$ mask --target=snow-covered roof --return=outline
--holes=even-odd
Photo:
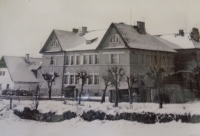
[[[93,30],[95,31],[90,31],[88,32],[84,35],[82,36],[85,38],[85,42],[77,46],[67,49],[64,50],[67,51],[74,51],[89,50],[95,50],[98,46],[106,32],[106,30]],[[90,43],[88,44],[87,45],[86,41],[87,40],[95,40]]]
[[[40,58],[29,58],[29,63],[27,63],[26,64],[25,59],[24,57],[8,56],[3,56],[5,62],[11,77],[14,82],[38,82],[38,81],[34,74],[31,70],[35,70],[39,68],[41,65],[42,59]]]
[[[197,42],[192,39],[191,40],[190,34],[184,34],[184,36],[178,36],[174,37],[176,36],[172,34],[173,35],[161,35],[160,38],[162,38],[175,44],[179,46],[184,49],[199,48],[200,48],[200,42]]]
[[[155,36],[155,38],[169,47],[173,49],[182,49],[180,46],[169,41],[157,36]]]
[[[166,45],[158,40],[153,36],[147,33],[145,34],[140,34],[132,25],[128,25],[119,23],[113,23],[116,28],[117,28],[120,33],[120,34],[124,40],[130,48],[142,49],[149,50],[156,50],[168,52],[176,52],[176,51]]]

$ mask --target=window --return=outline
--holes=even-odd
[[[71,65],[74,65],[74,56],[71,56]]]
[[[2,84],[0,84],[0,90],[2,90]]]
[[[0,77],[2,75],[2,71],[0,71]]]
[[[147,63],[146,62],[147,65],[151,64],[151,56],[149,55],[146,56],[146,61]]]
[[[9,89],[9,84],[7,84],[6,89]]]
[[[88,84],[93,84],[93,75],[89,75],[88,82]]]
[[[99,84],[99,75],[94,75],[94,84]]]
[[[99,55],[95,55],[95,64],[99,64]]]
[[[76,65],[80,65],[80,56],[76,56]]]
[[[51,57],[50,61],[50,65],[56,65],[56,59],[52,57]]]
[[[79,84],[79,80],[78,75],[75,75],[75,84]]]
[[[134,64],[138,63],[138,54],[134,53],[132,53],[131,56],[132,56],[131,59],[132,63]]]
[[[118,62],[118,54],[111,54],[111,64],[117,64]]]
[[[141,55],[141,63],[144,64],[144,55]]]
[[[66,65],[69,65],[70,63],[70,56],[66,56]]]
[[[65,75],[65,84],[69,84],[69,76],[67,75]]]
[[[88,84],[93,84],[93,76],[94,74],[93,69],[89,69],[88,72],[88,77],[89,75],[88,80]]]
[[[3,71],[2,75],[4,76],[5,75],[5,71]]]
[[[116,34],[114,35],[110,38],[110,43],[119,43],[119,38]]]
[[[154,56],[154,64],[157,65],[157,56]]]
[[[56,39],[54,42],[53,40],[52,47],[58,47],[58,41]]]
[[[95,85],[99,84],[99,70],[96,68],[94,71],[94,83]]]
[[[88,64],[89,56],[88,55],[84,55],[84,61],[83,59],[84,63],[82,64]]]
[[[167,65],[166,62],[165,56],[163,56],[163,65],[166,66]]]
[[[74,75],[70,75],[70,84],[74,84]]]
[[[89,55],[89,64],[93,64],[93,55]]]

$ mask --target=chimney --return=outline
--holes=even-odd
[[[145,25],[145,23],[143,22],[138,21],[137,24],[138,32],[141,34],[146,34]]]
[[[184,30],[179,30],[179,35],[183,37],[184,35]]]
[[[74,29],[73,27],[72,32],[77,33],[79,30],[75,28]]]
[[[87,31],[87,27],[82,27],[82,34],[84,35]]]
[[[191,38],[198,42],[199,42],[199,38],[200,38],[198,29],[197,28],[193,28],[191,34]]]
[[[25,54],[25,59],[26,63],[29,63],[29,54]]]

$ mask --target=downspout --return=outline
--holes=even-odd
[[[63,80],[64,82],[64,77],[65,65],[65,60],[66,56],[65,58],[66,55],[64,51],[63,53],[64,57],[63,61],[64,59],[63,66],[62,78],[62,82],[61,93],[62,96],[63,87],[63,82],[64,84]]]

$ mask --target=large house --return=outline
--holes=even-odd
[[[20,89],[35,90],[36,84],[39,84],[39,80],[37,79],[38,71],[38,70],[42,64],[42,59],[40,58],[30,58],[28,53],[25,57],[8,56],[4,56],[1,58],[0,65],[0,88],[1,86],[0,90],[7,89]]]
[[[127,76],[131,74],[137,74],[141,80],[144,80],[145,84],[141,89],[139,83],[135,87],[137,94],[144,95],[146,96],[145,101],[152,101],[154,96],[152,96],[153,92],[155,89],[154,83],[149,79],[144,78],[147,71],[149,65],[156,65],[158,62],[158,60],[163,60],[162,65],[169,68],[171,72],[175,72],[174,57],[177,51],[172,48],[165,43],[160,41],[146,32],[145,28],[145,24],[142,22],[137,22],[137,26],[133,26],[122,23],[112,23],[107,30],[94,30],[88,31],[86,26],[81,29],[82,30],[74,29],[71,31],[53,30],[40,52],[43,56],[43,62],[41,67],[41,71],[46,72],[56,72],[59,74],[59,78],[55,82],[53,86],[53,95],[60,95],[62,90],[69,86],[74,86],[80,90],[79,80],[77,80],[77,73],[82,70],[88,71],[89,78],[84,86],[84,90],[92,95],[100,95],[104,87],[104,83],[101,77],[105,69],[110,65],[119,65],[123,67],[126,72]],[[119,88],[122,89],[127,89],[127,82],[121,82]],[[111,86],[107,89],[113,89]],[[40,79],[42,80],[42,76]]]
[[[105,69],[112,65],[122,66],[127,76],[133,75],[137,75],[138,81],[134,86],[135,93],[141,97],[141,101],[146,101],[153,102],[158,95],[158,92],[155,81],[146,76],[147,71],[149,71],[149,67],[158,65],[168,70],[168,76],[163,80],[164,82],[162,91],[168,98],[172,102],[183,102],[194,99],[195,96],[199,98],[200,83],[192,75],[195,66],[199,65],[200,54],[199,52],[200,46],[198,29],[194,28],[190,34],[185,33],[181,29],[178,34],[153,36],[147,33],[144,22],[137,22],[136,26],[129,25],[122,23],[111,23],[108,29],[96,30],[88,30],[87,26],[80,29],[73,28],[72,31],[57,30],[53,30],[40,51],[43,56],[42,59],[36,59],[30,58],[27,62],[28,55],[24,58],[4,56],[1,60],[0,67],[0,77],[10,78],[10,83],[1,85],[4,80],[0,78],[0,88],[12,88],[27,87],[32,85],[41,84],[41,91],[46,94],[48,93],[48,87],[42,76],[43,73],[49,72],[51,73],[56,72],[59,76],[52,85],[52,95],[62,95],[62,90],[70,90],[70,88],[76,88],[80,91],[80,81],[77,76],[80,71],[86,71],[89,76],[84,86],[84,91],[92,95],[101,95],[105,86],[102,77],[105,73]],[[123,90],[128,89],[127,82],[120,82],[119,89]],[[114,86],[109,86],[107,90],[113,90]],[[22,77],[20,74],[27,75]]]

